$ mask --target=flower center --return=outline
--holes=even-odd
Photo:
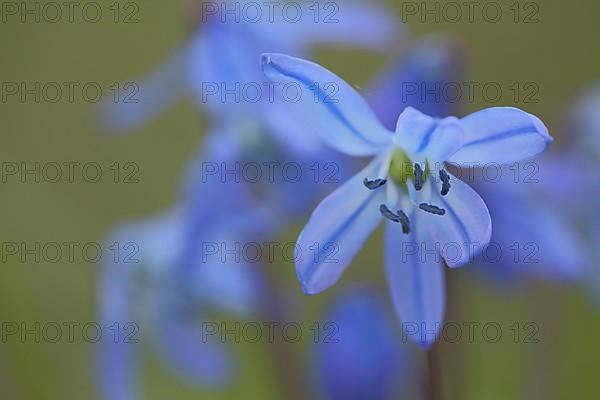
[[[398,187],[408,191],[408,185],[414,185],[414,189],[418,192],[422,190],[427,179],[433,176],[429,163],[425,160],[424,165],[417,163],[413,163],[405,152],[400,149],[395,149],[392,154],[389,169],[388,176]],[[404,235],[410,233],[410,222],[406,213],[401,210],[393,211],[385,204],[380,204],[380,213],[389,220],[401,224]],[[444,169],[439,169],[439,178],[441,182],[441,187],[440,194],[445,197],[449,192],[451,187],[450,176]],[[418,209],[424,212],[440,216],[446,215],[446,210],[435,205],[422,202],[418,205]],[[377,190],[386,185],[387,179],[379,178],[371,179],[365,178],[363,184],[370,190]]]
[[[430,170],[427,164],[423,166],[417,163],[413,163],[405,152],[400,149],[395,149],[392,155],[389,170],[389,175],[398,186],[406,190],[408,181],[415,185],[417,190],[421,189],[423,184],[430,174]]]

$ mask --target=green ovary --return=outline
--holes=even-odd
[[[408,179],[412,182],[414,182],[414,164],[403,150],[399,149],[395,149],[392,155],[390,164],[389,173],[390,178],[401,188],[407,189],[406,184]],[[423,181],[425,181],[430,173],[428,162],[425,166],[421,165],[424,170]]]

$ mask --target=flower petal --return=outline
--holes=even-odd
[[[387,278],[393,302],[398,317],[401,321],[405,335],[425,348],[429,348],[436,340],[442,327],[445,307],[445,288],[443,267],[439,253],[430,251],[434,246],[426,229],[424,214],[415,209],[409,217],[411,224],[411,231],[409,235],[403,234],[401,225],[393,222],[386,222],[385,243],[385,259]]]
[[[535,116],[513,107],[498,107],[485,109],[469,115],[461,120],[465,137],[464,146],[448,161],[456,164],[483,163],[491,163],[508,164],[532,157],[544,151],[548,145],[553,140],[543,122]]]
[[[217,387],[224,384],[230,379],[234,369],[231,356],[223,345],[218,339],[218,335],[211,335],[206,333],[216,331],[217,324],[212,322],[204,322],[202,329],[198,329],[198,324],[191,315],[186,315],[180,310],[165,308],[161,313],[157,326],[160,353],[171,368],[179,375],[185,378],[191,383],[200,384],[213,387]]]
[[[136,360],[137,354],[137,349],[135,345],[122,341],[116,341],[105,337],[99,344],[97,356],[98,364],[98,378],[103,395],[108,399],[125,400],[137,398],[137,386],[136,382],[138,371]],[[118,271],[125,265],[120,264],[109,267],[114,270],[110,272],[105,270],[103,278],[103,299],[101,299],[101,310],[102,326],[112,326],[116,324],[123,329],[132,326],[133,315],[130,305],[131,299],[130,278],[125,271]],[[113,297],[108,300],[108,296]]]
[[[387,312],[387,303],[380,298],[380,293],[372,293],[361,288],[343,292],[336,300],[325,315],[324,321],[328,321],[324,327],[334,327],[336,332],[335,339],[323,338],[315,347],[315,370],[330,399],[385,399],[391,387],[399,381],[408,385],[410,374],[410,354],[407,346],[403,345],[396,331],[394,321]]]
[[[330,287],[338,280],[342,273],[361,249],[363,244],[375,229],[382,218],[379,209],[380,204],[384,203],[386,191],[382,188],[371,191],[364,186],[363,181],[366,177],[371,179],[377,176],[381,161],[377,159],[322,201],[316,209],[297,240],[296,271],[305,293],[310,294],[316,294]]]
[[[445,215],[441,216],[426,213],[424,222],[429,225],[431,236],[449,267],[460,267],[467,263],[482,251],[490,242],[492,227],[490,215],[486,205],[479,195],[468,185],[450,174],[451,189],[447,196],[441,196],[442,183],[438,180],[433,178],[429,180],[431,187],[431,196],[430,203],[446,210]]]
[[[120,97],[117,99],[112,95],[102,102],[100,108],[100,121],[107,133],[114,134],[121,134],[125,131],[136,128],[148,122],[181,99],[186,92],[185,68],[188,51],[187,47],[178,50],[173,54],[148,76],[143,78],[120,84]]]
[[[453,117],[449,117],[441,120],[437,120],[422,113],[412,107],[408,107],[403,111],[398,120],[395,134],[393,139],[395,144],[403,148],[417,159],[426,159],[442,162],[447,159],[459,149],[463,144],[463,133],[459,120]]]
[[[204,25],[204,29],[197,32],[191,40],[189,45],[190,49],[189,58],[186,63],[186,74],[192,94],[196,97],[197,104],[202,108],[206,108],[216,117],[228,120],[233,120],[241,114],[254,114],[261,103],[263,97],[264,79],[257,61],[263,51],[261,41],[253,39],[251,24],[237,23],[213,23]],[[241,88],[247,88],[253,91],[246,96]]]
[[[139,372],[137,366],[137,346],[124,340],[115,341],[110,335],[106,335],[99,343],[97,358],[97,370],[100,389],[104,398],[119,400],[135,399],[138,395],[137,378]],[[139,321],[136,314],[134,301],[136,297],[134,277],[132,268],[136,265],[124,263],[122,259],[115,263],[112,257],[106,257],[101,276],[99,295],[99,312],[102,326],[113,326],[117,323],[121,330],[130,327],[136,328],[131,321]],[[114,243],[139,242],[139,233],[134,225],[123,225],[110,234],[106,241],[107,248]]]
[[[313,17],[302,19],[301,24],[286,24],[296,29],[296,33],[303,41],[339,46],[346,46],[354,48],[364,47],[363,48],[383,51],[392,45],[394,41],[401,40],[401,26],[391,15],[388,11],[379,8],[372,4],[364,5],[348,3],[327,3],[335,5],[335,8],[327,6],[317,23]]]
[[[290,95],[284,101],[293,108],[295,113],[307,121],[328,144],[338,150],[351,155],[363,156],[376,154],[391,142],[391,133],[384,128],[366,102],[353,88],[336,75],[322,67],[312,62],[280,54],[269,54],[262,55],[263,71],[269,80],[278,84],[279,88],[296,88],[297,95]],[[284,94],[287,89],[281,89]]]
[[[480,192],[488,205],[494,224],[491,246],[483,260],[497,268],[506,271],[523,273],[560,282],[568,282],[578,280],[583,274],[587,259],[574,225],[566,220],[564,212],[558,207],[554,207],[547,197],[538,196],[532,193],[531,184],[525,185],[513,182],[482,183]]]

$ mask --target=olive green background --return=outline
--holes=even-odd
[[[97,162],[106,168],[113,163],[136,162],[140,168],[138,184],[116,184],[107,178],[98,183],[21,183],[13,179],[0,185],[0,242],[34,242],[101,241],[108,230],[121,220],[158,213],[174,203],[183,168],[201,141],[208,120],[188,98],[130,136],[116,138],[100,135],[94,123],[94,106],[80,99],[72,103],[62,101],[56,104],[12,101],[0,104],[0,162]],[[470,269],[453,273],[449,314],[457,321],[499,322],[505,331],[500,343],[448,344],[442,348],[444,382],[449,399],[600,399],[598,367],[600,360],[600,310],[592,306],[584,292],[574,287],[563,290],[533,283],[509,293],[493,290],[471,278]],[[544,118],[561,147],[571,132],[558,132],[564,111],[580,90],[600,78],[600,54],[597,50],[600,3],[592,0],[538,0],[537,24],[515,23],[508,10],[513,1],[497,0],[506,14],[499,23],[487,23],[478,12],[472,24],[464,15],[459,23],[422,21],[415,15],[406,18],[414,37],[433,32],[450,32],[464,42],[469,60],[469,80],[480,82],[499,82],[504,89],[514,82],[534,82],[539,86],[538,104],[515,103]],[[185,1],[140,1],[137,24],[114,23],[108,14],[97,24],[83,22],[21,23],[12,19],[0,25],[0,76],[2,82],[98,82],[106,91],[114,82],[131,80],[146,74],[184,40],[188,30],[184,24]],[[91,263],[22,263],[12,260],[0,264],[0,322],[88,322],[97,320],[96,297],[100,265]],[[74,343],[21,343],[19,339],[0,344],[0,399],[89,399],[97,397],[94,376],[94,345],[79,340]],[[278,380],[264,344],[234,345],[241,359],[240,375],[231,388],[210,391],[187,385],[163,366],[148,346],[138,344],[143,353],[142,384],[144,398],[262,399],[279,397]],[[309,309],[304,326],[318,318],[322,305],[351,283],[366,280],[384,286],[380,233],[376,234],[337,286],[319,297],[298,297]],[[314,57],[353,83],[364,84],[384,61],[381,56],[319,49]],[[538,344],[514,343],[508,339],[511,324],[533,322],[539,325]],[[300,294],[292,265],[283,263],[276,271],[285,290]],[[464,113],[492,105],[479,95],[474,103],[464,104]],[[301,227],[302,220],[287,232],[285,240],[293,240]],[[302,357],[310,341],[306,340],[291,349]],[[387,2],[400,16],[401,2]],[[106,13],[113,1],[98,1]]]

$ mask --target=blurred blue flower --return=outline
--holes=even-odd
[[[600,161],[600,83],[596,83],[582,93],[579,99],[574,103],[573,107],[570,111],[569,122],[569,138],[579,150],[583,154],[590,158],[594,158],[596,161]]]
[[[517,279],[525,277],[547,280],[558,283],[573,283],[580,279],[585,269],[586,259],[580,236],[569,212],[569,203],[559,199],[565,192],[573,194],[572,202],[579,190],[567,190],[566,186],[573,186],[579,178],[574,164],[565,159],[566,154],[553,154],[542,158],[534,164],[529,164],[529,172],[523,171],[522,164],[498,170],[501,175],[491,181],[478,176],[476,180],[475,187],[487,204],[494,223],[494,227],[490,246],[477,260],[478,266],[483,267],[487,276],[493,278],[492,282],[496,284],[515,284]],[[526,178],[534,169],[542,171],[533,178]],[[559,174],[566,174],[565,179],[560,179]],[[517,176],[515,171],[520,171],[521,177]]]
[[[211,310],[231,312],[243,316],[254,312],[258,306],[258,286],[250,268],[243,262],[219,262],[202,255],[206,243],[217,246],[227,243],[231,248],[236,239],[252,233],[252,217],[245,220],[233,215],[207,227],[202,237],[196,236],[194,268],[184,270],[179,266],[188,238],[188,217],[180,207],[157,217],[124,225],[109,236],[107,247],[120,250],[104,265],[100,294],[100,309],[102,326],[116,326],[121,330],[136,331],[140,344],[131,343],[124,331],[119,339],[105,337],[99,352],[99,377],[105,398],[113,400],[138,399],[136,380],[140,346],[153,342],[158,352],[177,374],[196,384],[211,385],[225,384],[234,372],[231,356],[223,345],[213,338],[202,338],[200,324],[207,319]],[[219,215],[213,210],[213,218],[218,219]]]
[[[282,51],[305,55],[310,45],[321,44],[383,51],[388,48],[401,32],[401,25],[388,13],[372,4],[356,2],[331,3],[332,8],[310,2],[288,2],[295,8],[301,8],[301,18],[292,20],[281,11],[285,4],[277,4],[279,10],[272,14],[264,11],[256,23],[238,14],[248,5],[262,7],[259,3],[248,1],[225,1],[218,3],[209,3],[202,11],[202,22],[184,47],[178,50],[150,76],[138,82],[134,101],[105,102],[103,121],[112,132],[121,132],[135,127],[145,122],[189,92],[193,95],[200,107],[208,111],[213,120],[206,136],[206,146],[217,152],[237,153],[237,158],[230,157],[223,168],[232,169],[236,165],[265,162],[261,166],[279,164],[279,168],[288,167],[286,178],[264,184],[266,172],[260,182],[252,187],[253,192],[267,192],[265,197],[273,205],[286,206],[279,215],[289,217],[307,212],[323,191],[317,188],[337,183],[348,175],[348,161],[325,146],[317,137],[306,133],[311,131],[302,128],[306,122],[287,111],[285,91],[272,85],[265,79],[260,67],[260,55],[267,51]],[[201,164],[219,158],[211,156],[197,158]],[[223,15],[224,10],[238,10],[236,15]]]
[[[597,172],[600,166],[600,83],[596,83],[584,91],[573,105],[569,113],[567,131],[572,144],[567,152],[570,169],[569,182],[574,183],[570,192],[564,193],[560,200],[572,219],[576,221],[581,232],[581,238],[587,257],[585,273],[583,281],[594,301],[600,304],[600,269],[597,261],[600,256],[600,249],[598,245],[600,241],[600,218],[596,209],[589,204],[596,204],[600,198],[600,182],[597,178]],[[568,201],[569,193],[576,196]]]
[[[390,14],[372,4],[356,2],[330,3],[335,7],[333,11],[319,10],[325,6],[309,2],[289,2],[295,9],[299,8],[299,18],[288,17],[281,9],[286,7],[284,3],[278,3],[278,12],[267,12],[266,6],[250,1],[229,0],[206,6],[202,11],[202,22],[184,47],[177,50],[147,78],[136,81],[136,92],[129,101],[106,102],[104,121],[112,131],[117,132],[133,128],[146,122],[190,91],[202,109],[208,109],[219,121],[234,124],[237,130],[263,123],[285,146],[296,145],[302,148],[312,145],[291,134],[295,128],[288,118],[292,117],[280,103],[272,99],[276,91],[265,82],[260,69],[259,59],[262,52],[286,52],[300,55],[305,54],[310,46],[316,44],[334,45],[338,47],[364,48],[379,51],[387,49],[398,37],[400,26]],[[256,21],[243,18],[240,11],[225,16],[222,11],[245,9],[246,5],[256,5],[262,13]],[[272,106],[281,108],[278,113],[267,112]]]
[[[394,129],[398,116],[398,110],[403,110],[408,107],[413,107],[425,114],[436,117],[445,117],[455,114],[462,99],[451,91],[462,81],[466,68],[465,51],[461,42],[447,35],[430,35],[417,40],[407,41],[408,49],[401,54],[380,73],[374,79],[367,87],[364,96],[384,126],[390,130]]]
[[[600,89],[592,88],[577,100],[567,114],[563,147],[546,155],[535,162],[522,165],[517,164],[501,171],[501,180],[491,182],[478,175],[476,185],[489,207],[494,220],[493,245],[478,261],[478,265],[483,266],[486,276],[492,276],[494,281],[514,284],[516,279],[526,276],[544,279],[558,284],[580,283],[592,286],[596,275],[587,273],[594,270],[593,261],[598,235],[598,217],[589,207],[590,198],[598,197],[600,188],[594,175],[600,161],[600,125],[598,114],[600,107]]]
[[[409,387],[411,369],[415,371],[412,355],[407,346],[403,345],[392,321],[386,311],[386,305],[377,295],[366,290],[355,289],[343,293],[328,310],[319,326],[320,333],[314,354],[316,378],[327,394],[327,398],[339,400],[350,399],[358,400],[395,398],[391,393],[400,386]]]
[[[368,166],[324,200],[317,208],[298,239],[298,248],[305,249],[318,247],[314,256],[297,259],[297,274],[306,294],[317,294],[335,283],[383,218],[387,219],[385,250],[388,280],[398,316],[404,322],[416,323],[425,327],[414,340],[427,348],[435,340],[442,323],[445,305],[445,291],[441,255],[450,267],[461,267],[486,247],[491,237],[491,220],[486,205],[476,192],[444,170],[445,162],[457,165],[492,162],[508,164],[542,153],[552,140],[540,119],[519,109],[507,107],[485,109],[461,119],[449,117],[440,120],[429,117],[412,108],[405,109],[399,117],[395,133],[386,130],[360,95],[350,86],[334,74],[314,63],[280,54],[264,54],[262,68],[269,79],[280,84],[295,83],[310,91],[311,95],[288,105],[306,119],[329,145],[346,154],[357,156],[377,155]],[[337,94],[333,98],[321,90],[328,83],[336,84]]]

